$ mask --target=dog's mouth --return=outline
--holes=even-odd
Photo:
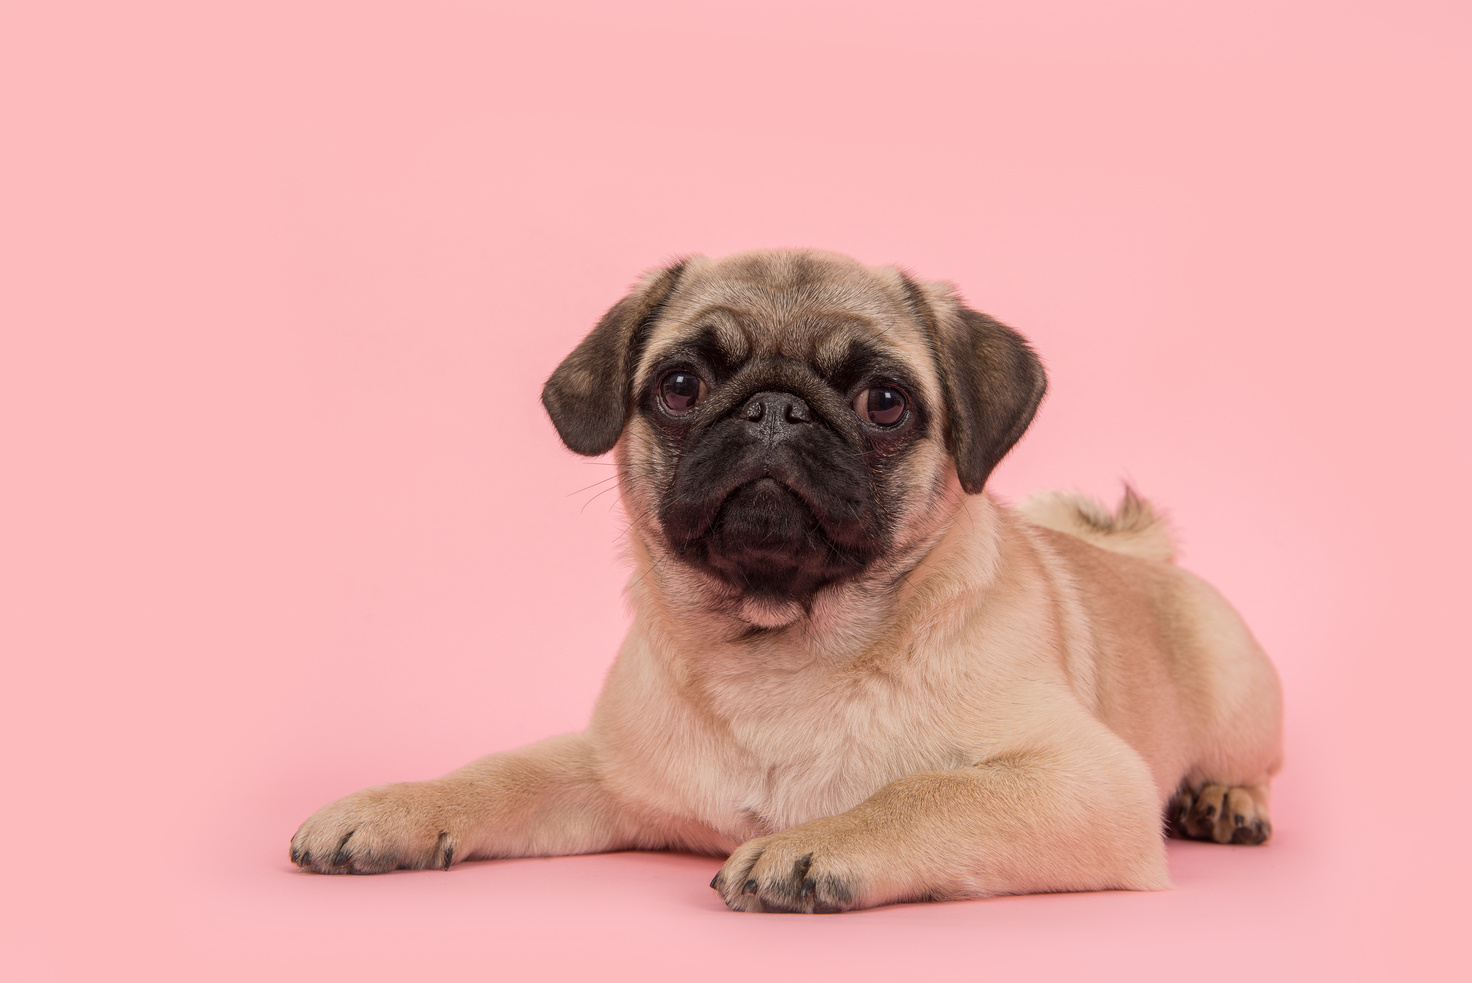
[[[790,487],[771,477],[762,477],[737,487],[722,502],[709,531],[711,544],[718,553],[730,556],[745,554],[777,560],[822,537],[822,527],[810,505]]]
[[[672,544],[681,559],[711,573],[746,595],[803,601],[823,586],[858,575],[873,558],[858,524],[833,515],[796,486],[765,473],[736,485],[725,496],[708,498],[700,520],[683,526],[677,522],[665,524],[667,534],[674,532]]]

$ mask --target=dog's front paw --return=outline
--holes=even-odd
[[[457,835],[433,783],[419,782],[378,786],[360,791],[323,807],[303,824],[291,841],[290,860],[303,869],[319,873],[377,873],[398,869],[449,868],[456,858]]]
[[[875,898],[870,874],[873,861],[863,843],[864,837],[853,825],[836,818],[818,820],[742,844],[728,859],[710,884],[733,911],[831,913],[884,902]]]

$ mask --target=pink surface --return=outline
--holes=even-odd
[[[750,3],[729,7],[652,1],[616,4],[13,3],[0,6],[0,403],[4,424],[3,614],[6,868],[0,979],[919,979],[1452,979],[1468,970],[1453,948],[1468,916],[1466,591],[1468,440],[1469,16],[1455,3]],[[563,451],[536,400],[544,376],[640,271],[677,253],[813,245],[957,281],[970,301],[1028,333],[1051,367],[1052,392],[1032,431],[993,480],[1005,496],[1058,485],[1114,496],[1124,475],[1170,508],[1186,541],[1186,563],[1233,597],[1278,663],[1287,689],[1289,753],[1267,848],[1172,845],[1175,892],[1010,898],[812,918],[727,914],[707,887],[713,859],[639,854],[465,865],[451,872],[329,879],[292,871],[287,838],[312,809],[364,784],[434,775],[483,753],[581,726],[626,622],[609,467]]]

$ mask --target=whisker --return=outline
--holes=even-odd
[[[579,493],[590,489],[607,482],[617,480],[618,476],[615,474],[590,484],[571,492],[567,493],[565,497],[570,497]]]
[[[646,571],[628,585],[627,590],[631,590],[646,577],[665,561],[666,556],[661,556],[653,562]]]
[[[583,514],[588,506],[599,497],[611,491],[617,490],[617,486],[613,485],[598,492],[587,500],[580,509],[579,515]]]

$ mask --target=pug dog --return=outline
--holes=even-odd
[[[951,286],[815,251],[762,251],[713,260],[697,256],[654,271],[611,309],[546,382],[542,400],[565,446],[584,456],[614,451],[634,570],[628,589],[635,618],[585,731],[490,756],[434,780],[372,787],[325,806],[291,840],[290,860],[307,871],[345,874],[442,867],[469,860],[643,849],[692,851],[727,857],[710,885],[730,909],[751,912],[835,912],[900,902],[1041,892],[1168,888],[1165,834],[1252,845],[1269,839],[1268,786],[1282,759],[1279,685],[1273,668],[1237,614],[1213,588],[1173,564],[1174,543],[1159,513],[1130,490],[1114,512],[1082,496],[1050,492],[1010,509],[984,492],[989,474],[1028,427],[1046,390],[1043,365],[1019,333],[963,304]]]

